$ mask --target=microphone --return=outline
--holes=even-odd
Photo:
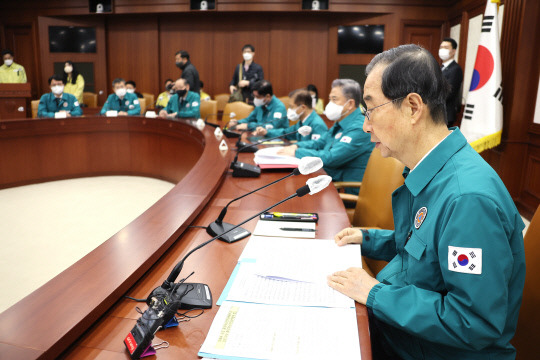
[[[248,143],[241,141],[241,140],[243,133],[254,130],[246,129],[245,130],[241,130],[241,133],[238,140],[235,144],[239,152],[255,152],[259,149],[258,148],[257,146],[251,147],[247,147]],[[274,126],[271,123],[279,119],[275,118],[273,119],[265,122],[260,126],[264,126],[267,130],[273,129]]]
[[[213,116],[218,116],[219,114],[215,113],[217,114],[208,114],[205,118],[204,120],[205,124],[209,125],[216,128],[220,126],[218,124],[210,123],[206,120],[210,117]]]
[[[237,149],[237,153],[230,167],[233,171],[232,176],[235,177],[256,177],[260,176],[260,167],[254,165],[238,162],[238,155],[243,148]],[[310,135],[312,128],[306,125],[299,128],[298,130],[277,136],[272,138],[266,139],[261,140],[252,144],[246,145],[244,148],[256,146],[264,142],[297,133],[299,133],[303,136]]]
[[[219,234],[225,233],[225,235],[218,237],[218,239],[229,243],[240,240],[250,235],[249,231],[239,227],[233,231],[227,232],[231,230],[235,225],[223,222],[225,215],[230,204],[247,196],[253,193],[263,189],[283,180],[289,177],[301,174],[304,175],[310,174],[317,171],[323,167],[323,161],[317,157],[303,157],[300,161],[298,168],[294,169],[291,173],[281,178],[232,200],[224,207],[216,220],[207,226],[207,233],[211,236],[215,236]]]

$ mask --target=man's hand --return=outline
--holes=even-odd
[[[229,88],[231,94],[235,92],[234,91],[238,90],[237,89],[235,86],[231,85]]]
[[[264,128],[259,126],[259,127],[256,128],[254,132],[253,130],[253,136],[265,136],[267,134],[267,130]]]
[[[248,128],[248,124],[246,123],[241,123],[243,124],[238,124],[235,129],[236,130],[246,130]]]
[[[339,246],[342,246],[348,244],[362,244],[363,237],[362,233],[359,228],[345,228],[335,235],[334,239],[336,244]]]
[[[165,109],[164,109],[160,110],[160,111],[158,116],[162,118],[166,118],[168,113],[167,112]]]
[[[245,87],[249,86],[250,84],[251,83],[247,80],[241,80],[240,82],[239,80],[238,86],[242,88]]]
[[[168,114],[167,113],[167,118],[170,119],[175,119],[177,115],[177,112],[174,113]]]
[[[372,277],[362,268],[350,268],[344,271],[338,271],[327,277],[327,284],[334,289],[340,292],[358,302],[365,305],[370,291],[379,281]]]
[[[299,147],[296,145],[289,145],[291,146],[286,146],[282,149],[277,152],[278,156],[279,155],[291,156],[294,157],[295,155],[296,149]]]
[[[232,120],[230,120],[227,125],[228,128],[232,128],[230,127],[234,126],[238,124],[238,121],[234,119]]]
[[[118,114],[118,116],[127,116],[128,114],[127,112],[123,111],[119,111]]]

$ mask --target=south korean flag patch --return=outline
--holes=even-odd
[[[448,246],[448,270],[456,272],[481,275],[482,271],[482,248],[468,248]]]

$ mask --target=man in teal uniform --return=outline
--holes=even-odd
[[[121,78],[115,78],[112,83],[114,94],[110,94],[102,109],[100,113],[101,115],[105,115],[107,111],[111,110],[116,111],[118,116],[124,116],[129,115],[131,116],[140,115],[141,111],[139,101],[136,94],[131,93],[127,93],[127,90],[125,80]]]
[[[285,139],[299,141],[317,140],[324,136],[328,130],[327,126],[324,122],[312,107],[312,99],[310,93],[305,89],[297,89],[289,94],[289,101],[287,113],[287,119],[297,123],[287,128],[267,129],[261,126],[257,127],[255,131],[253,132],[254,136],[264,136],[272,138],[296,131],[302,126],[311,126],[311,133],[305,136],[301,135],[300,133],[296,133],[285,136]]]
[[[416,45],[404,45],[378,54],[368,66],[363,98],[368,108],[364,128],[384,157],[392,156],[405,164],[405,183],[392,194],[395,230],[375,230],[345,229],[335,236],[336,244],[361,243],[363,255],[391,262],[374,278],[361,268],[351,268],[328,276],[328,284],[333,288],[366,305],[368,309],[374,359],[515,359],[516,353],[510,342],[515,332],[525,278],[525,261],[522,231],[524,224],[510,196],[498,175],[467,143],[458,128],[447,128],[445,121],[445,101],[448,88],[437,62],[428,51]]]
[[[283,103],[273,95],[273,89],[271,83],[266,80],[260,80],[253,85],[253,92],[255,109],[244,119],[238,121],[232,120],[228,123],[229,127],[235,127],[236,130],[255,130],[259,125],[267,128],[271,127],[275,129],[288,127],[288,120],[286,116],[286,109]]]
[[[325,171],[332,177],[333,181],[362,181],[363,175],[374,144],[370,142],[370,136],[362,130],[364,117],[359,109],[361,97],[361,89],[359,83],[350,79],[335,79],[332,84],[330,95],[330,101],[326,107],[325,112],[328,119],[336,122],[323,137],[317,140],[306,141],[286,147],[282,150],[280,154],[294,156],[301,158],[307,156],[313,156],[320,157],[323,161]],[[358,193],[358,189],[348,191]]]
[[[175,83],[173,87],[175,94],[170,98],[166,108],[161,110],[159,114],[160,117],[164,117],[172,119],[175,118],[200,118],[200,95],[196,92],[189,91],[190,86],[186,79],[180,78]]]
[[[49,118],[57,116],[65,117],[78,116],[82,116],[82,111],[76,97],[72,94],[64,93],[64,88],[63,77],[59,75],[54,75],[49,78],[48,82],[51,89],[51,93],[44,94],[41,98],[38,107],[38,117],[43,118]],[[60,115],[54,115],[58,113]]]

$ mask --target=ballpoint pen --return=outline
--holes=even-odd
[[[298,231],[311,232],[315,232],[315,229],[305,228],[291,228],[283,227],[279,229],[283,231]]]

